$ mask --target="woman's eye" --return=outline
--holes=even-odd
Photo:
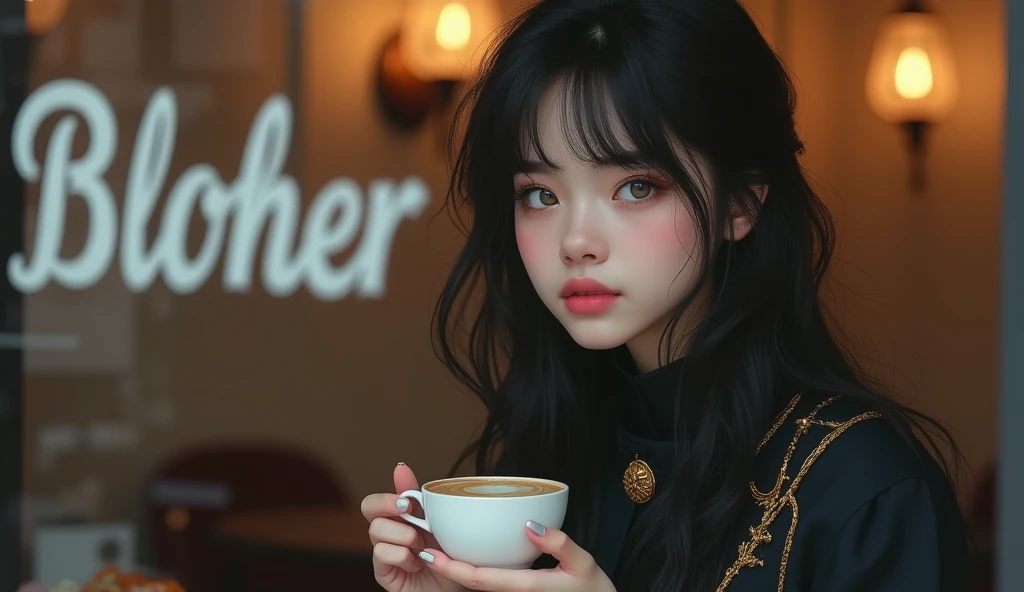
[[[651,183],[644,181],[633,181],[622,186],[619,190],[616,197],[625,201],[638,201],[646,199],[652,196],[655,192],[655,188]]]
[[[558,204],[558,200],[551,191],[544,189],[537,188],[529,191],[525,197],[528,205],[533,208],[539,209],[549,207]]]

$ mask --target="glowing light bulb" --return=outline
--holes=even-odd
[[[926,51],[918,47],[907,47],[900,53],[894,72],[896,92],[902,97],[909,99],[919,99],[925,97],[933,90],[934,82],[931,61]]]
[[[25,0],[25,20],[29,32],[35,35],[44,35],[50,31],[59,24],[66,14],[70,0]]]
[[[406,0],[407,5],[400,29],[401,42],[399,47],[402,60],[413,75],[423,81],[464,80],[470,78],[477,67],[489,44],[491,33],[497,29],[501,21],[501,13],[496,0]]]
[[[467,46],[471,37],[471,19],[469,11],[462,3],[452,2],[445,5],[440,12],[435,29],[435,38],[437,43],[443,50],[456,51]]]

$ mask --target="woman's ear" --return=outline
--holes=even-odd
[[[725,236],[727,240],[739,241],[747,236],[753,228],[755,221],[753,214],[749,212],[734,200],[730,204],[730,208],[728,220],[729,228],[727,228]],[[756,185],[750,188],[763,206],[768,190],[768,185]]]

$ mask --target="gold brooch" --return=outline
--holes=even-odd
[[[629,499],[635,503],[641,504],[649,502],[653,497],[655,489],[655,480],[653,472],[650,466],[636,455],[636,459],[629,464],[623,476],[623,484],[625,492]]]

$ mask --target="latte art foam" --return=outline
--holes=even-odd
[[[428,492],[445,495],[468,497],[500,498],[505,497],[524,497],[540,495],[561,491],[563,487],[552,482],[509,479],[494,479],[466,478],[449,480],[430,484],[425,487]]]

